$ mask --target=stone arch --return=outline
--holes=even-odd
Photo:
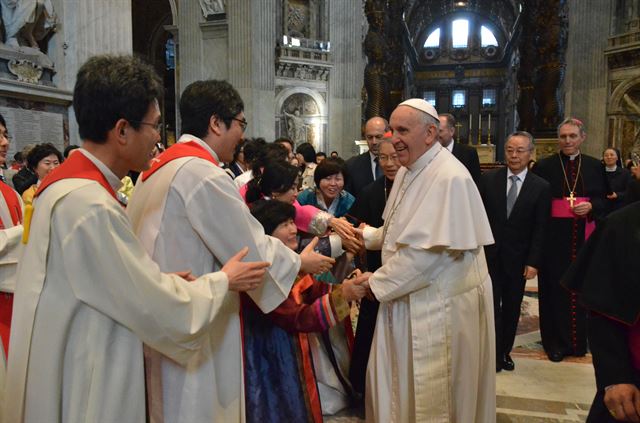
[[[636,86],[640,87],[640,75],[620,83],[614,90],[611,95],[609,103],[609,114],[627,114],[625,108],[625,104],[624,95],[628,93],[633,90]]]
[[[284,136],[293,139],[297,145],[303,142],[310,142],[317,151],[324,151],[327,144],[326,140],[328,117],[326,102],[320,93],[309,88],[303,87],[291,87],[283,90],[276,97],[276,114],[275,118],[276,124],[275,132],[277,137]]]

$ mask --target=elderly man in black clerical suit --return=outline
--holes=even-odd
[[[481,172],[479,158],[476,149],[470,146],[458,143],[454,141],[456,119],[453,115],[447,113],[439,114],[440,125],[439,123],[438,139],[441,145],[450,151],[469,171],[477,186],[479,183]]]
[[[378,153],[379,161],[384,177],[379,178],[362,189],[350,211],[351,215],[360,221],[375,227],[383,226],[382,214],[386,205],[386,201],[393,185],[396,173],[401,166],[393,143],[388,139],[383,139],[378,146]],[[373,335],[375,328],[379,303],[374,299],[363,298],[361,302],[349,376],[353,387],[356,392],[364,396],[365,380],[366,371]],[[366,263],[359,263],[360,270],[373,272],[381,266],[381,251],[366,251]]]
[[[604,217],[607,211],[606,196],[606,180],[600,160],[581,153],[580,147],[587,137],[583,122],[570,116],[558,125],[558,138],[559,152],[537,162],[532,171],[550,183],[552,200],[551,215],[544,248],[544,254],[538,280],[541,337],[544,349],[551,361],[561,361],[566,356],[584,356],[587,351],[587,314],[584,308],[578,303],[576,295],[561,287],[559,282],[563,274],[574,260],[598,221]]]
[[[382,176],[382,171],[378,162],[378,143],[384,138],[384,134],[388,131],[388,124],[387,120],[381,117],[373,117],[366,122],[365,127],[365,138],[369,147],[369,151],[349,159],[346,164],[349,175],[349,180],[344,189],[356,197],[365,186]]]
[[[526,131],[512,133],[505,144],[505,155],[508,167],[493,170],[485,173],[481,176],[479,188],[490,223],[496,244],[484,247],[493,287],[496,334],[496,370],[513,370],[515,366],[510,354],[515,338],[526,280],[536,277],[540,264],[544,238],[550,212],[550,189],[547,181],[528,171],[527,166],[534,148],[533,137]]]

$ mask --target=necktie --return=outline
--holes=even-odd
[[[378,157],[376,157],[375,159],[374,157],[375,167],[375,179],[378,179],[381,175],[382,177],[382,172],[380,168],[379,163]]]
[[[507,206],[507,218],[509,217],[517,198],[517,182],[519,178],[515,175],[511,175],[509,178],[511,181],[511,185],[509,190],[507,194],[507,198],[506,202]]]

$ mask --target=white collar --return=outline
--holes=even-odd
[[[413,172],[418,171],[425,167],[435,156],[439,152],[443,149],[442,145],[436,140],[428,150],[414,162],[411,166],[407,166],[409,172]]]
[[[520,173],[516,174],[514,174],[507,166],[507,179],[508,179],[513,175],[517,176],[519,180],[523,182],[526,177],[528,170],[526,166]]]
[[[220,162],[219,158],[215,151],[203,140],[193,135],[184,133],[186,134],[182,134],[178,141],[178,143],[183,143],[187,142],[194,141],[207,150],[213,156],[216,161],[216,162]]]
[[[606,171],[609,172],[615,172],[617,169],[617,165],[612,165],[614,166],[605,166]]]
[[[109,184],[114,190],[114,191],[118,191],[123,184],[122,182],[113,171],[96,157],[84,148],[77,149],[88,158],[99,170],[103,174],[107,180]]]

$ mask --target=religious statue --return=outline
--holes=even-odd
[[[225,6],[223,0],[199,0],[204,17],[206,18],[211,15],[221,14],[225,14]]]
[[[387,110],[387,104],[389,89],[387,69],[387,64],[390,60],[388,45],[383,34],[384,20],[384,7],[380,2],[368,0],[365,7],[369,24],[369,29],[364,42],[364,48],[368,61],[364,71],[364,82],[367,95],[367,101],[365,113],[365,118],[368,119],[375,116],[388,117]]]
[[[293,114],[289,113],[285,110],[284,114],[286,118],[288,131],[288,135],[296,144],[301,143],[307,142],[306,133],[306,126],[303,119],[300,115],[300,111],[296,109]]]
[[[44,40],[50,33],[55,31],[57,22],[53,7],[51,0],[0,0],[0,5],[2,8],[2,18],[6,32],[5,44],[11,47],[17,48],[21,46],[25,46],[41,50],[39,43]]]

